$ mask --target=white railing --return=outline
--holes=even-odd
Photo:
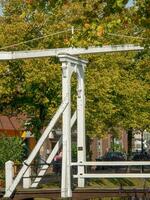
[[[86,173],[73,175],[74,178],[150,178],[150,173],[108,173],[104,172],[106,173]],[[92,161],[88,161],[88,162],[79,163],[75,162],[72,162],[71,165],[74,166],[150,166],[150,161],[102,161],[96,162]]]
[[[85,174],[87,173],[80,175],[73,175],[74,178],[150,178],[150,174],[146,173],[117,173],[119,174],[115,173],[113,173],[107,174],[109,173],[105,174],[107,173],[103,174],[105,173],[101,174],[96,174],[98,173],[94,174]]]
[[[150,161],[88,161],[86,162],[81,163],[73,162],[70,164],[73,166],[84,166],[82,165],[87,166],[136,166],[140,165],[138,166],[150,165]]]

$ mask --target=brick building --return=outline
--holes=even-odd
[[[24,142],[26,142],[30,150],[32,150],[35,145],[35,141],[34,137],[31,136],[31,133],[30,135],[28,130],[27,132],[25,129],[25,124],[27,120],[27,119],[26,115],[11,116],[1,115],[0,116],[0,135],[3,135],[11,137],[13,136],[17,137],[21,137],[23,140],[27,140]]]
[[[22,137],[24,141],[26,138],[26,142],[30,150],[31,151],[35,145],[37,143],[36,142],[33,136],[25,134],[28,132],[25,129],[25,123],[27,120],[27,119],[26,115],[12,116],[8,116],[0,115],[0,134],[4,134],[8,136],[13,136]],[[95,137],[95,138],[90,139],[91,142],[90,143],[91,159],[94,160],[99,157],[104,155],[107,151],[111,149],[112,137],[109,133],[108,136],[101,139]],[[55,145],[59,138],[62,133],[60,129],[54,131],[54,134],[52,134],[53,137],[50,136],[47,141],[46,141],[41,149],[42,159],[44,159],[45,160],[47,156]],[[127,152],[127,135],[126,133],[122,131],[122,132],[119,139],[120,140],[114,141],[117,142],[121,145],[123,151],[126,152]],[[72,142],[75,143],[76,143],[76,133],[72,134]]]
[[[92,139],[91,142],[90,148],[92,153],[92,160],[94,160],[99,157],[103,156],[107,152],[110,150],[112,150],[112,140],[114,140],[113,142],[119,145],[122,151],[123,151],[127,153],[128,149],[128,142],[127,142],[128,140],[127,135],[125,131],[121,131],[123,132],[121,133],[119,138],[117,139],[112,138],[112,136],[113,135],[109,134],[106,136],[100,139],[95,137],[95,138]]]

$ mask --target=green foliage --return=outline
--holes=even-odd
[[[77,161],[77,145],[73,143],[71,147],[72,151],[72,158],[74,162]]]
[[[87,130],[94,133],[96,129],[99,133],[104,134],[109,131],[114,133],[114,127],[124,127],[126,130],[130,127],[137,128],[137,129],[141,127],[143,129],[148,128],[149,124],[149,102],[147,101],[148,93],[148,84],[146,80],[140,78],[143,73],[139,73],[139,68],[135,63],[134,57],[138,57],[136,53],[126,53],[125,55],[121,54],[104,55],[104,56],[94,58],[94,62],[91,63],[87,71],[87,80],[86,84],[87,96],[87,116],[89,123],[87,123]],[[147,64],[145,68],[150,68]],[[146,71],[144,76],[145,78],[146,73],[148,77],[148,75]],[[144,67],[142,71],[145,71]]]
[[[28,0],[24,1],[18,0],[1,1],[3,5],[4,16],[0,17],[0,47],[11,46],[4,50],[21,50],[53,48],[73,46],[86,47],[91,46],[128,43],[139,44],[143,46],[149,46],[149,9],[149,0],[137,0],[134,6],[129,9],[125,7],[127,0],[109,0],[111,1],[99,0],[90,1],[92,0],[56,1],[42,1]],[[89,135],[97,135],[101,136],[109,132],[116,134],[115,130],[119,130],[119,127],[127,128],[145,129],[149,129],[149,75],[149,51],[148,47],[145,51],[136,53],[119,53],[95,56],[93,55],[82,57],[89,60],[89,64],[86,73],[86,130]],[[25,112],[30,118],[30,127],[38,139],[41,129],[46,125],[56,110],[61,101],[61,73],[60,64],[57,58],[44,58],[42,59],[36,59],[19,61],[3,62],[0,63],[0,109],[4,114],[8,113]],[[70,31],[57,34],[55,33],[70,29],[73,25],[76,30],[73,36]],[[73,80],[73,95],[77,93],[74,87],[76,83]],[[43,36],[53,34],[53,36],[45,37]],[[15,43],[20,43],[20,45],[11,45]],[[76,105],[75,103],[72,108],[75,109]],[[34,39],[39,37],[43,39]]]
[[[18,137],[7,137],[3,135],[1,135],[0,138],[0,166],[3,167],[4,167],[5,162],[7,162],[9,160],[16,162],[18,162],[22,161],[23,155],[23,151],[22,140]]]

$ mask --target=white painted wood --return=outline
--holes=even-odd
[[[62,64],[63,73],[62,78],[62,91],[63,102],[59,109],[46,129],[32,152],[29,157],[23,165],[23,166],[8,189],[8,186],[4,197],[10,197],[31,163],[37,154],[55,124],[62,113],[63,113],[63,135],[62,139],[63,147],[62,177],[61,184],[61,197],[67,198],[72,196],[71,185],[71,172],[70,168],[73,163],[71,165],[71,96],[71,84],[70,82],[73,71],[76,71],[78,76],[78,86],[77,109],[77,120],[78,126],[77,130],[78,160],[78,174],[73,177],[78,178],[78,187],[84,187],[85,182],[84,178],[89,178],[114,177],[145,177],[150,177],[150,174],[87,174],[84,173],[84,166],[91,164],[86,162],[85,139],[85,107],[84,84],[84,68],[87,63],[88,62],[83,60],[70,56],[73,55],[103,53],[117,52],[130,51],[139,51],[144,49],[143,47],[131,45],[117,45],[115,46],[94,47],[84,48],[68,48],[56,49],[33,51],[4,52],[0,52],[0,60],[11,60],[15,59],[36,58],[54,56],[58,56]],[[52,158],[58,149],[57,146],[53,153],[49,158],[48,162],[51,162]],[[58,55],[64,53],[68,53],[72,55],[60,55]],[[104,162],[99,165],[106,165]],[[45,165],[46,168],[44,170],[48,167]]]
[[[84,174],[79,177],[87,178],[150,178],[150,174],[146,173],[114,173],[108,174],[110,173],[104,174],[98,174],[94,173],[96,174]],[[72,177],[77,178],[80,176],[79,175],[75,175]]]
[[[80,48],[68,47],[70,48],[61,48],[42,50],[38,50],[20,51],[11,51],[13,52],[0,51],[0,60],[8,60],[33,58],[48,57],[53,56],[57,56],[60,54],[66,54],[75,55],[88,54],[107,53],[115,52],[134,51],[139,51],[144,49],[144,47],[138,46],[136,46],[132,44],[125,44],[121,45],[114,45],[98,47]]]
[[[41,168],[38,174],[39,177],[35,178],[35,179],[32,184],[31,187],[32,188],[33,188],[37,187],[42,178],[46,172],[49,166],[49,165],[53,160],[59,149],[61,148],[62,144],[62,135],[60,138],[53,149],[51,153],[48,157],[46,161],[47,164],[44,164]]]
[[[82,163],[86,161],[86,150],[85,139],[86,141],[85,134],[85,102],[84,85],[84,69],[85,65],[84,63],[82,64],[77,65],[77,70],[78,84],[77,93],[78,91],[77,98],[77,147],[78,163]],[[78,180],[78,187],[84,187],[85,185],[85,179],[79,177]],[[85,166],[78,166],[78,174],[84,174]]]
[[[25,189],[29,189],[31,186],[31,168],[30,165],[24,174],[23,177],[23,188]]]
[[[62,62],[63,76],[62,80],[63,79],[62,83],[63,87],[63,94],[65,97],[68,93],[68,98],[72,98],[70,96],[70,88],[71,76],[73,71],[77,72],[78,80],[78,88],[77,107],[77,135],[78,141],[77,141],[80,151],[78,154],[78,159],[81,162],[85,161],[86,154],[85,149],[85,115],[84,117],[85,108],[84,83],[84,68],[87,63],[87,61],[76,58],[69,55],[59,55],[60,61]],[[68,108],[68,113],[67,110],[63,113],[64,118],[63,123],[64,130],[63,133],[63,155],[62,170],[61,197],[70,197],[71,195],[71,170],[70,172],[71,164],[71,141],[70,134],[71,136],[70,129],[69,121],[70,117],[70,113],[71,111],[69,107]],[[79,183],[79,187],[84,187],[85,182],[83,178],[79,178],[78,183]],[[79,166],[78,169],[78,173],[84,173],[84,166]],[[66,115],[64,114],[67,113]]]
[[[71,129],[75,123],[77,119],[77,111],[75,111],[71,119]]]
[[[62,138],[63,136],[62,141],[63,145],[62,146],[62,169],[61,188],[61,197],[64,198],[72,197],[71,182],[71,76],[74,70],[72,66],[71,65],[70,60],[72,60],[70,56],[68,55],[60,55],[59,58],[62,63],[62,99],[63,101],[66,96],[68,98],[68,102],[69,102],[63,114],[62,133],[63,133]]]
[[[14,162],[10,161],[7,161],[5,164],[5,190],[6,192],[11,185],[13,181],[14,175]]]
[[[67,54],[63,55],[65,54],[62,54],[58,55],[58,56],[62,63],[70,63],[70,69],[74,71],[76,70],[76,66],[74,65],[83,65],[81,64],[85,65],[89,62],[87,61],[74,56],[68,55],[70,54]],[[72,74],[71,72],[70,77]]]
[[[73,162],[70,164],[73,166],[84,166],[82,165],[87,166],[139,166],[150,165],[150,161],[86,161],[88,162],[79,163],[75,162],[77,163]]]
[[[53,128],[56,123],[60,117],[62,113],[63,113],[66,108],[68,104],[68,100],[69,99],[65,98],[64,99],[63,103],[62,103],[57,111],[48,125],[41,137],[37,143],[35,147],[31,153],[29,157],[26,162],[29,166],[30,164],[33,160],[37,154],[44,142]]]
[[[36,188],[44,175],[46,172],[49,166],[50,163],[51,165],[51,163],[59,149],[62,147],[62,135],[60,138],[53,149],[51,153],[48,157],[46,161],[47,164],[43,165],[38,174],[38,176],[41,176],[36,178],[35,179],[32,184],[31,187],[32,188]],[[76,111],[75,111],[71,119],[71,127],[73,126],[75,122],[77,117],[76,115]]]
[[[26,171],[30,165],[40,149],[43,144],[45,140],[48,136],[50,132],[53,128],[55,124],[58,120],[59,118],[66,108],[66,107],[68,104],[68,100],[66,99],[65,98],[63,103],[62,103],[57,111],[53,117],[47,128],[45,130],[41,137],[37,143],[35,147],[24,164],[23,165],[23,166],[16,177],[11,185],[7,190],[4,196],[5,197],[10,197],[14,191],[16,187],[20,181]]]
[[[61,190],[61,197],[64,198],[70,197],[72,196],[71,185],[71,123],[70,119],[71,113],[71,78],[72,74],[74,71],[78,73],[78,86],[79,90],[78,91],[79,93],[81,88],[81,91],[84,84],[84,81],[81,80],[83,76],[84,72],[82,68],[82,67],[86,65],[87,61],[74,57],[70,55],[59,55],[59,58],[62,63],[62,68],[63,72],[62,77],[62,95],[63,99],[66,95],[68,97],[68,101],[69,103],[66,109],[63,114],[63,144],[62,171]],[[79,112],[77,107],[77,109],[77,113],[84,114]],[[84,124],[81,120],[80,123]],[[84,98],[84,94],[82,99],[83,100]],[[82,144],[83,142],[83,137],[82,138]],[[84,169],[83,165],[81,168]],[[85,132],[83,132],[83,136],[84,135]],[[78,68],[81,68],[81,69],[78,70]],[[81,118],[84,119],[84,116]],[[84,108],[83,104],[80,106],[83,106]],[[84,125],[81,126],[84,127]],[[81,94],[82,96],[82,91]]]

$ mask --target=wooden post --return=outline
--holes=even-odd
[[[14,162],[11,161],[7,161],[5,164],[5,191],[7,191],[12,184],[13,183],[14,173]]]

